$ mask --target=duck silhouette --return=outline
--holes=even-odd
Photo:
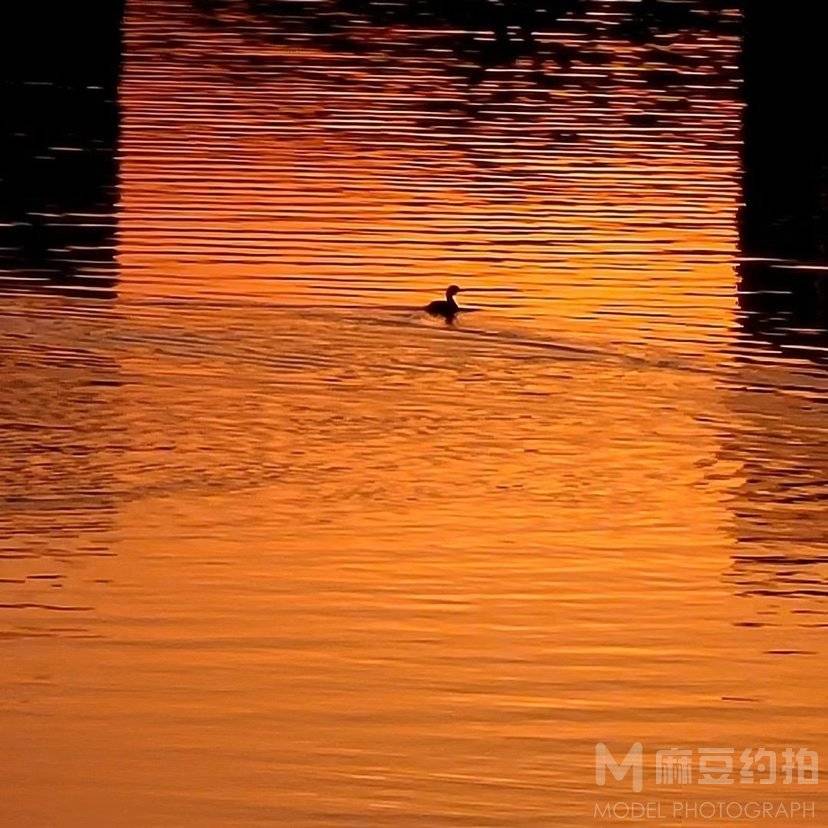
[[[461,292],[461,288],[456,285],[451,285],[446,289],[445,296],[445,300],[436,300],[431,302],[423,309],[432,316],[439,316],[447,320],[452,320],[461,309],[454,298],[457,293]]]

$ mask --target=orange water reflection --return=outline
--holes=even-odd
[[[541,95],[525,69],[501,70],[474,86],[452,75],[444,58],[375,58],[269,44],[264,22],[205,31],[183,3],[135,3],[128,17],[119,227],[120,299],[110,306],[31,297],[15,301],[2,335],[12,357],[1,422],[15,423],[0,470],[4,486],[31,469],[4,516],[4,724],[9,813],[16,825],[588,825],[605,792],[593,785],[592,750],[596,740],[614,744],[823,748],[824,540],[817,505],[825,469],[824,428],[816,405],[824,381],[807,365],[755,361],[737,333],[734,265],[738,192],[736,40],[684,34],[666,45],[697,63],[679,90],[646,83],[646,50],[604,35],[605,65],[571,68],[572,82]],[[478,310],[450,329],[412,311],[452,281],[463,283]],[[794,480],[812,487],[795,506],[769,494]],[[822,787],[794,792],[826,809]],[[756,788],[736,786],[723,797],[756,799]],[[793,790],[779,784],[761,795],[788,798]],[[650,797],[689,793],[660,787]]]

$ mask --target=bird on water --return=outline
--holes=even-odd
[[[425,307],[425,311],[434,316],[440,316],[448,320],[453,319],[460,309],[454,297],[457,293],[461,292],[461,288],[456,285],[451,285],[446,289],[445,296],[445,300],[436,300],[431,302]]]

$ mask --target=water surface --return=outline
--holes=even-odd
[[[104,171],[84,208],[49,203],[40,233],[60,223],[71,240],[34,269],[21,241],[3,282],[0,490],[0,633],[3,650],[4,809],[12,825],[568,826],[593,824],[593,803],[630,795],[594,786],[593,744],[825,749],[823,661],[826,605],[828,438],[820,339],[786,321],[757,327],[743,299],[740,18],[725,6],[711,26],[676,24],[642,38],[622,25],[631,3],[595,2],[535,36],[537,54],[492,55],[488,31],[469,39],[454,23],[350,17],[322,26],[316,12],[271,16],[255,4],[175,2],[128,4],[118,110],[117,177]],[[450,327],[416,310],[453,281],[470,290],[459,297],[475,310]],[[825,813],[825,790],[776,784],[761,796],[811,800]],[[691,796],[756,800],[757,788],[737,786]],[[647,797],[689,794],[662,786]]]

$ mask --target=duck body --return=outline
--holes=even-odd
[[[454,297],[461,289],[455,285],[447,287],[445,300],[436,300],[431,302],[423,309],[432,316],[439,316],[450,320],[461,310]]]
[[[426,312],[432,315],[438,316],[454,316],[459,310],[459,306],[454,300],[436,300],[429,303],[425,308]]]

